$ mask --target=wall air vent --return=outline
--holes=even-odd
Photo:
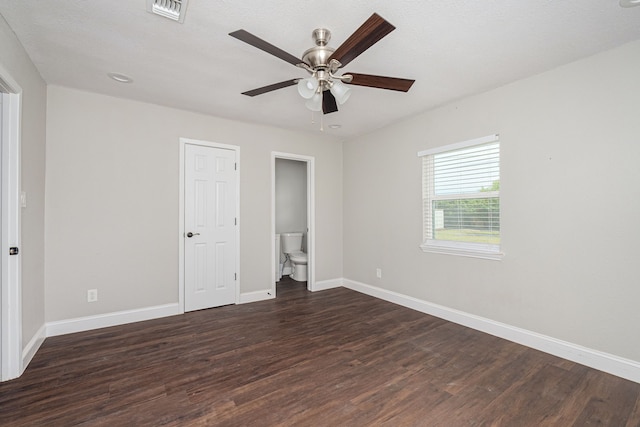
[[[188,0],[147,0],[147,11],[179,22],[179,23],[183,23],[184,21]]]

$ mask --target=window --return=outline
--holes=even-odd
[[[501,259],[503,255],[500,251],[500,144],[498,134],[420,152],[418,156],[422,158],[423,222],[423,243],[420,247],[426,252],[434,252],[492,259]]]

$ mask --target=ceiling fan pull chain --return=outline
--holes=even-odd
[[[324,131],[323,126],[323,120],[324,114],[321,114],[320,127],[320,131],[322,132]]]

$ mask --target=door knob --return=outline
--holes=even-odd
[[[200,233],[195,233],[189,232],[185,235],[189,238],[193,237],[194,236],[200,235]]]

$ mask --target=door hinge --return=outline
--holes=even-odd
[[[235,217],[234,220],[234,225],[237,225],[237,217]]]
[[[237,170],[237,163],[234,163],[234,170]]]
[[[234,273],[234,280],[237,281],[237,273]]]
[[[9,255],[17,255],[19,252],[19,248],[17,247],[10,247],[9,250]]]

